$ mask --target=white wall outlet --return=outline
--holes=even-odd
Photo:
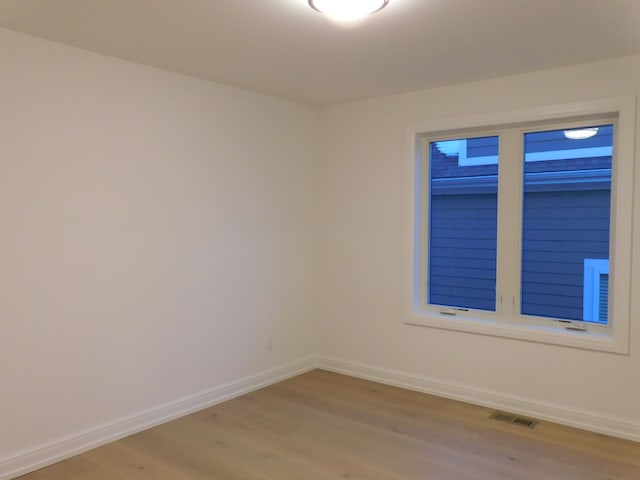
[[[274,347],[273,338],[274,337],[270,336],[267,338],[266,345],[266,350],[268,351],[272,351]]]

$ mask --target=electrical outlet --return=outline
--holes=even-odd
[[[266,346],[266,350],[268,351],[272,351],[274,347],[273,338],[274,337],[270,336],[267,339]]]

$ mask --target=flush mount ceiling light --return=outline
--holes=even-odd
[[[344,21],[350,21],[359,19],[369,14],[380,10],[386,6],[389,0],[308,0],[310,7],[317,11],[325,14],[334,19]]]
[[[579,129],[565,130],[564,132],[564,136],[569,139],[576,140],[581,140],[590,138],[594,136],[598,133],[598,127],[592,127],[590,128]]]

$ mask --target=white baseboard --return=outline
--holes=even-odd
[[[309,357],[299,361],[219,386],[208,391],[151,409],[145,412],[102,425],[8,457],[0,458],[0,480],[8,480],[108,443],[222,402],[316,368],[316,357]]]
[[[473,404],[518,414],[616,437],[640,442],[640,423],[597,415],[591,413],[533,401],[486,390],[402,373],[358,364],[333,358],[320,356],[318,360],[318,368],[368,380],[461,401]]]

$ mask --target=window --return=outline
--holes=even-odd
[[[492,311],[496,309],[496,271],[498,192],[498,160],[499,136],[486,136],[445,141],[428,140],[429,172],[427,182],[428,200],[427,204],[428,226],[425,240],[428,246],[426,264],[426,284],[427,304]],[[443,144],[450,145],[451,141],[463,146],[480,145],[494,155],[491,163],[474,165],[460,162],[460,152],[443,148]],[[465,147],[461,156],[465,157]]]
[[[430,124],[430,129],[415,129],[411,132],[416,154],[410,161],[411,215],[408,249],[407,323],[615,352],[626,353],[628,349],[630,250],[634,120],[632,101],[617,100],[556,107],[542,114],[538,111],[504,114],[513,121],[484,122],[480,119],[449,121],[450,126]]]
[[[566,133],[571,129],[559,129],[527,132],[523,134],[525,160],[524,167],[522,222],[521,314],[575,321],[593,321],[583,315],[584,278],[584,263],[587,258],[600,257],[608,261],[611,211],[610,204],[614,124],[600,124],[581,130],[594,133],[589,138],[567,138]],[[550,160],[531,162],[525,157],[529,153],[535,153]],[[583,156],[589,149],[602,151],[603,156],[593,157]]]

